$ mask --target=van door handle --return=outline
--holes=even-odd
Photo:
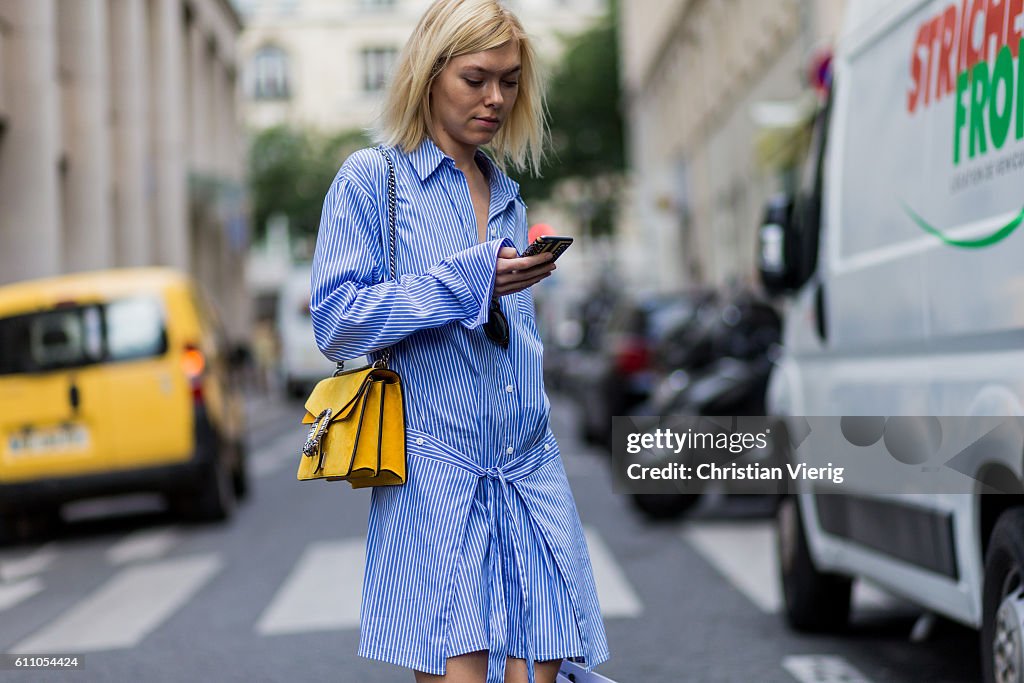
[[[80,394],[79,389],[75,383],[72,383],[69,389],[69,401],[73,412],[77,413],[80,405]]]
[[[824,290],[824,284],[818,283],[815,290],[815,307],[816,329],[819,336],[822,341],[827,341],[827,327]]]

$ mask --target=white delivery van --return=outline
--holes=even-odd
[[[280,369],[285,390],[290,397],[304,399],[318,381],[332,375],[336,366],[321,353],[315,341],[310,312],[311,265],[296,265],[285,280],[281,288],[277,306],[277,326],[280,339]],[[365,358],[352,364],[346,363],[347,368],[365,364]]]
[[[830,98],[816,119],[811,154],[790,212],[776,212],[761,230],[761,273],[768,288],[789,293],[783,355],[772,375],[767,404],[771,414],[794,416],[1018,416],[1024,414],[1024,116],[1024,2],[1020,0],[850,0],[834,62]],[[898,493],[922,469],[894,466],[880,486],[824,494],[810,482],[800,482],[798,494],[781,500],[778,513],[780,561],[786,616],[792,626],[807,630],[837,628],[849,617],[851,578],[865,577],[929,610],[981,630],[986,682],[1024,681],[1024,475],[1019,444],[1010,452],[998,448],[976,459],[970,476],[978,482],[975,493]],[[981,495],[983,482],[998,482],[1007,495]],[[814,453],[810,457],[826,461],[838,453]]]

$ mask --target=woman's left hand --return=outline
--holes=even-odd
[[[547,277],[556,269],[556,265],[552,263],[553,255],[549,252],[527,257],[520,257],[516,249],[509,247],[502,247],[498,253],[494,290],[494,294],[498,296],[514,293],[527,288]]]

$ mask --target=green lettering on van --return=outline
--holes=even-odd
[[[1024,220],[1024,209],[1008,223],[988,235],[977,239],[963,240],[949,237],[936,228],[932,226],[905,203],[901,202],[905,211],[914,222],[926,232],[935,236],[948,245],[961,248],[981,248],[991,246],[1003,240],[1015,231]]]
[[[968,90],[970,83],[969,71],[963,71],[957,78],[957,83],[955,107],[954,144],[954,165],[958,165],[960,161],[961,136],[967,117],[967,111],[964,105],[963,96]]]
[[[983,113],[989,97],[990,89],[989,69],[986,62],[978,62],[971,71],[971,108],[969,132],[969,157],[973,159],[976,154],[976,147],[980,149],[980,154],[986,154],[987,146]]]
[[[999,51],[992,74],[991,93],[991,102],[989,108],[989,120],[993,145],[997,149],[1001,149],[1008,135],[1013,108],[1014,98],[1013,57],[1008,45],[1004,45]],[[1005,102],[1002,113],[998,111],[999,106],[998,96],[1000,82],[1004,82]]]
[[[1019,140],[1024,139],[1024,37],[1019,41],[1018,54],[1018,60],[1016,98],[1016,138]]]

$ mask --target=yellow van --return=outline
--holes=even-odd
[[[35,517],[55,514],[64,502],[88,497],[145,491],[163,493],[173,509],[195,519],[227,519],[246,488],[242,400],[234,384],[229,352],[220,324],[193,281],[186,275],[162,267],[91,272],[23,282],[0,287],[0,538]]]

